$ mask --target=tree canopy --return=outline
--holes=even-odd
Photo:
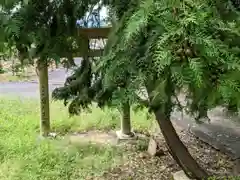
[[[95,5],[99,1],[74,1],[70,0],[58,1],[51,1],[47,0],[41,1],[29,0],[25,1],[17,0],[2,2],[2,9],[0,19],[2,23],[0,28],[1,32],[1,42],[13,43],[24,57],[22,58],[36,58],[36,57],[44,59],[59,59],[59,57],[66,57],[67,52],[74,52],[75,50],[73,45],[74,41],[76,42],[76,23],[78,19],[82,18],[89,9],[91,5]],[[80,44],[75,48],[79,48]]]
[[[239,107],[237,100],[239,96],[239,70],[239,13],[230,1],[226,2],[204,1],[198,1],[194,3],[190,0],[182,2],[178,1],[153,1],[149,0],[138,4],[138,1],[128,1],[119,5],[118,2],[113,2],[112,8],[123,17],[113,29],[115,29],[110,37],[105,50],[105,55],[97,66],[104,72],[97,83],[89,83],[89,94],[85,96],[83,92],[78,94],[78,102],[82,96],[89,104],[94,92],[99,94],[95,96],[104,98],[98,102],[103,102],[105,98],[113,100],[113,96],[121,99],[126,98],[130,99],[134,102],[140,100],[136,93],[139,89],[146,86],[148,82],[156,81],[157,85],[151,85],[159,90],[154,90],[153,99],[158,98],[152,102],[151,107],[160,106],[159,101],[163,107],[169,103],[169,96],[176,96],[179,91],[183,89],[187,89],[190,112],[194,112],[200,110],[204,111],[219,104],[230,104],[234,107]],[[69,94],[65,93],[66,99],[72,99],[69,85],[68,90]],[[99,91],[93,88],[99,87],[102,82],[105,90]],[[86,89],[79,86],[75,91],[85,91]],[[75,108],[79,107],[81,103],[77,103]],[[163,92],[165,88],[169,88],[167,92]],[[170,81],[173,87],[168,87]],[[75,85],[80,84],[75,81]],[[81,78],[87,81],[85,77]],[[84,65],[80,68],[84,69]]]
[[[123,80],[126,84],[128,91],[134,92],[142,86],[147,86],[153,90],[151,108],[157,108],[161,107],[162,111],[169,110],[175,104],[169,97],[173,96],[176,97],[180,90],[186,89],[188,96],[190,112],[194,112],[203,109],[209,109],[216,106],[216,104],[227,104],[231,103],[239,108],[239,92],[240,88],[239,69],[240,62],[239,53],[240,18],[239,13],[230,1],[220,2],[210,1],[206,0],[202,1],[156,1],[148,0],[138,6],[134,6],[132,12],[125,16],[121,23],[114,33],[115,40],[110,41],[106,50],[107,52],[101,63],[101,68],[105,69],[104,76],[106,86],[111,86],[117,84]]]
[[[103,82],[101,70],[97,68],[101,62],[101,59],[97,58],[86,58],[82,60],[81,66],[75,69],[73,74],[69,77],[66,80],[64,87],[56,88],[53,93],[53,99],[64,100],[64,105],[69,105],[69,113],[73,115],[79,114],[81,111],[81,109],[87,108],[93,101],[97,102],[100,107],[102,107],[105,105],[115,105],[119,104],[119,101],[116,102],[112,101],[114,94],[113,95],[114,90],[118,87],[118,85],[114,85],[106,89],[103,86]],[[121,1],[115,0],[113,1],[103,1],[103,5],[108,7],[112,15],[112,20],[116,22],[116,18],[120,19],[124,14],[124,12],[132,6],[136,4],[129,1]],[[115,26],[113,23],[113,29]],[[111,36],[109,39],[111,40]]]

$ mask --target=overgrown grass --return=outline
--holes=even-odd
[[[123,150],[110,146],[100,147],[95,145],[85,144],[69,144],[61,139],[50,140],[50,139],[41,140],[38,136],[39,126],[39,105],[37,101],[28,99],[23,99],[11,97],[0,97],[0,180],[58,180],[84,180],[94,176],[98,176],[106,170],[120,163],[123,157]],[[92,108],[92,112],[84,112],[79,116],[69,117],[67,110],[63,105],[54,101],[51,105],[51,113],[52,127],[53,131],[65,133],[72,131],[86,131],[92,129],[106,130],[119,128],[120,114],[115,110],[106,109],[103,111],[95,107]],[[151,124],[150,120],[147,120],[145,112],[133,113],[132,118],[135,129],[143,131],[148,128]]]

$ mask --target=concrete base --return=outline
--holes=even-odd
[[[176,172],[172,174],[173,180],[190,180],[186,175],[183,170]]]
[[[116,132],[117,138],[120,140],[130,140],[138,138],[137,137],[134,132],[130,132],[132,133],[128,135],[129,134],[123,134],[121,130],[117,131]]]
[[[57,137],[57,133],[53,132],[51,132],[47,135],[50,137],[55,138]]]
[[[38,140],[43,140],[47,138],[57,138],[57,133],[53,132],[50,132],[50,134],[49,132],[47,136],[40,135],[38,136]]]

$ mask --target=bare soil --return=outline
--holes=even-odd
[[[146,152],[148,145],[149,137],[143,135],[137,140],[126,143],[119,143],[116,138],[113,132],[109,133],[103,132],[88,132],[83,134],[78,134],[71,137],[74,142],[78,140],[82,142],[82,140],[89,141],[101,144],[109,143],[113,145],[117,145],[123,147],[126,152],[124,159],[122,164],[117,167],[110,169],[104,173],[102,177],[92,177],[89,179],[102,180],[129,180],[133,179],[142,180],[168,180],[172,178],[172,173],[182,170],[172,158],[168,151],[166,144],[162,135],[160,135],[158,140],[160,143],[161,148],[165,153],[160,157],[152,157]],[[191,134],[185,130],[177,129],[178,133],[180,137],[184,143],[188,148],[193,157],[197,160],[199,164],[211,174],[220,179],[224,179],[224,177],[232,175],[234,162],[229,157],[216,150],[207,144],[196,138]]]
[[[171,179],[173,173],[182,169],[178,165],[172,158],[167,149],[167,148],[163,138],[161,147],[164,151],[165,155],[158,157],[150,157],[144,150],[143,152],[139,151],[136,152],[132,151],[128,154],[126,163],[105,173],[103,177],[98,179],[125,180],[129,179],[148,180],[167,180]],[[181,138],[193,156],[204,169],[208,170],[209,174],[215,175],[219,179],[224,179],[224,177],[232,175],[233,167],[233,162],[230,158],[197,139],[190,134],[185,132],[180,133]]]

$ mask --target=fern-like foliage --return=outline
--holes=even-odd
[[[98,103],[98,106],[102,107],[108,103],[111,103],[112,92],[114,91],[115,87],[110,88],[106,89],[103,88],[103,84],[100,73],[95,71],[93,71],[93,66],[94,62],[92,62],[94,59],[91,60],[87,58],[82,60],[82,62],[80,67],[75,68],[75,69],[72,75],[67,78],[65,83],[63,87],[57,88],[53,91],[52,96],[55,100],[63,100],[65,105],[68,106],[69,111],[70,115],[75,115],[80,113],[82,109],[88,109],[89,105],[91,105],[94,101]]]
[[[159,108],[166,114],[170,114],[174,105],[180,104],[173,100],[182,90],[187,91],[187,107],[190,113],[198,112],[200,117],[206,115],[205,111],[218,105],[224,105],[236,110],[240,107],[240,82],[239,75],[240,71],[239,67],[240,63],[239,49],[240,45],[240,14],[235,4],[230,1],[226,1],[219,3],[218,1],[202,0],[193,1],[191,0],[178,1],[168,0],[167,1],[161,0],[157,1],[147,0],[129,10],[121,20],[113,35],[115,39],[114,41],[109,41],[106,51],[106,55],[103,59],[100,67],[103,71],[105,86],[111,86],[118,83],[120,79],[126,79],[124,88],[128,90],[128,95],[131,97],[140,87],[145,86],[149,93],[151,102],[150,106],[152,109]]]
[[[1,4],[2,9],[0,13],[0,21],[2,22],[0,26],[0,31],[3,33],[1,42],[9,43],[15,46],[19,52],[21,62],[26,59],[31,60],[35,58],[50,62],[55,59],[55,60],[59,61],[60,57],[68,58],[72,60],[71,54],[82,46],[78,43],[78,39],[76,27],[76,21],[84,16],[90,5],[99,2],[96,0],[89,1],[85,0],[77,1],[70,0],[56,1],[42,0],[44,1],[30,0],[10,0]],[[73,46],[73,41],[78,46],[76,47]]]
[[[102,61],[97,58],[92,59],[88,57],[83,59],[81,66],[75,69],[74,73],[66,80],[64,87],[58,88],[54,90],[52,95],[54,99],[63,100],[65,105],[68,105],[69,113],[72,115],[80,113],[82,109],[88,108],[88,107],[92,102],[96,102],[100,108],[106,105],[110,106],[117,106],[125,101],[129,101],[128,96],[124,99],[124,94],[129,92],[124,88],[128,77],[127,71],[122,72],[118,77],[118,82],[109,86],[104,86],[104,81],[107,81],[107,79],[103,79],[103,77],[101,65]],[[116,16],[118,20],[122,17],[129,17],[125,13],[130,7],[134,7],[137,3],[126,0],[122,1],[114,0],[112,1],[103,1],[103,5],[108,6]],[[113,42],[117,39],[114,37],[114,33],[113,31],[111,36],[110,34],[109,41]],[[118,101],[114,101],[118,95],[122,95],[121,103]],[[111,49],[111,44],[113,43],[108,43],[110,46],[104,49]],[[117,30],[117,26],[113,25],[113,29]]]

